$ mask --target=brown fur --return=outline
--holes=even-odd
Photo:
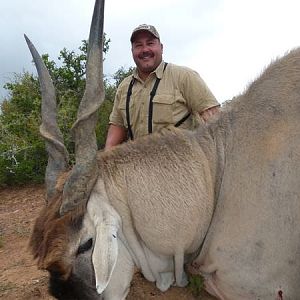
[[[70,244],[75,235],[79,230],[82,224],[82,220],[86,209],[84,206],[80,206],[75,210],[61,217],[59,213],[59,209],[62,201],[62,194],[61,194],[50,201],[48,205],[43,208],[35,222],[29,245],[35,259],[38,259],[38,268],[43,269],[61,274],[62,278],[67,278],[71,271],[71,263],[66,258],[70,257],[69,252],[70,248]]]

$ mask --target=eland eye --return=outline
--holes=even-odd
[[[91,249],[91,248],[93,244],[93,240],[91,237],[90,239],[86,241],[86,242],[79,246],[78,250],[77,251],[77,255],[81,254]]]

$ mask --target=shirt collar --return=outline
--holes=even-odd
[[[164,70],[164,66],[165,62],[163,60],[156,69],[152,72],[149,74],[155,74],[157,78],[161,79],[163,75]],[[133,77],[136,79],[141,80],[138,74],[137,68],[135,68],[133,72]]]

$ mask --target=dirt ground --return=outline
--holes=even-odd
[[[55,299],[48,295],[47,288],[47,283],[48,277],[47,272],[38,270],[27,248],[29,237],[33,223],[43,203],[44,190],[43,186],[28,186],[20,188],[10,188],[0,189],[0,299],[15,300],[20,299],[24,300],[33,299]],[[153,283],[147,282],[140,274],[136,274],[132,284],[127,300],[136,300],[140,299],[151,300],[157,299],[164,300],[193,300],[197,299],[208,300],[213,300],[203,291],[199,296],[194,296],[191,288],[179,288],[173,287],[168,291],[163,293],[158,290]]]

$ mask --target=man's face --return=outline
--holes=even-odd
[[[161,44],[159,39],[155,38],[152,34],[147,31],[141,31],[136,33],[134,40],[132,43],[132,55],[140,74],[146,76],[150,73],[155,70],[162,61],[163,45]]]

